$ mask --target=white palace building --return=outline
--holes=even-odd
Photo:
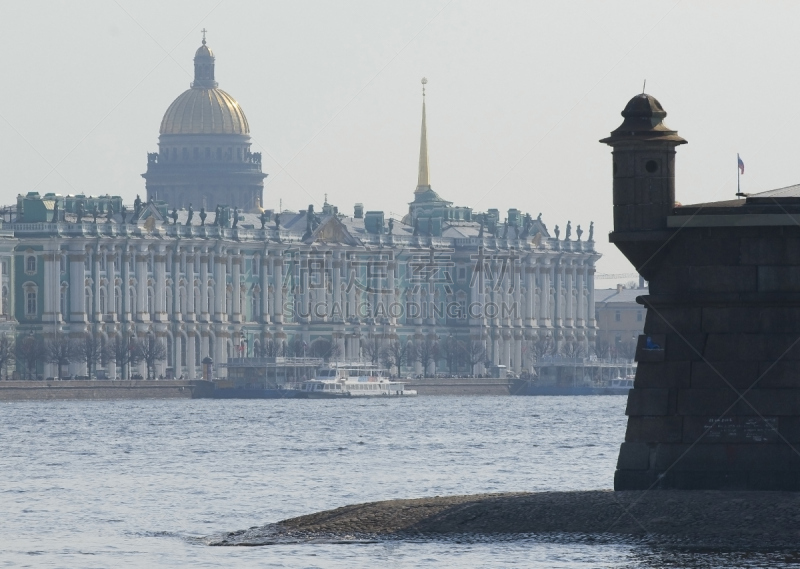
[[[320,346],[337,358],[351,361],[372,357],[377,346],[460,342],[471,361],[445,361],[453,355],[442,349],[431,360],[407,358],[403,373],[431,373],[446,366],[484,373],[487,365],[501,365],[518,372],[526,369],[532,344],[547,338],[558,347],[570,342],[586,347],[595,340],[594,275],[598,253],[594,250],[593,229],[549,232],[541,219],[517,210],[476,212],[443,199],[430,187],[424,97],[418,183],[405,218],[393,219],[357,204],[347,213],[326,202],[319,211],[279,212],[262,209],[263,177],[260,156],[250,152],[249,126],[240,105],[214,82],[214,55],[204,42],[195,57],[195,83],[171,105],[162,122],[158,153],[148,154],[147,201],[126,205],[117,196],[24,195],[8,208],[0,232],[0,257],[2,269],[2,330],[22,338],[82,337],[89,332],[104,341],[154,338],[166,347],[166,359],[157,363],[157,376],[199,378],[202,359],[211,358],[218,377],[225,377],[228,358],[261,355],[320,355]],[[98,366],[110,379],[123,373],[112,361]],[[37,375],[56,376],[55,364],[42,362]],[[72,362],[69,375],[86,375],[86,364]]]

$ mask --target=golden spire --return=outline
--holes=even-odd
[[[422,118],[421,135],[418,180],[418,185],[414,194],[422,193],[430,189],[429,167],[429,163],[427,142],[426,119],[425,96],[425,86],[427,83],[427,79],[423,77],[421,81],[422,85],[423,106],[422,107]]]

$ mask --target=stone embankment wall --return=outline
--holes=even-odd
[[[406,389],[416,390],[419,396],[432,395],[477,395],[498,396],[510,394],[508,379],[482,378],[425,378],[412,381],[406,383]]]
[[[186,399],[208,397],[213,388],[213,383],[204,381],[168,380],[149,381],[145,380],[108,380],[66,381],[50,380],[52,381],[0,381],[0,401],[41,400],[100,400],[123,399],[157,399],[180,398]]]

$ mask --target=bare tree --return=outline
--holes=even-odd
[[[550,336],[546,336],[546,337],[530,340],[527,344],[526,354],[533,365],[541,361],[545,356],[553,354],[555,347],[553,340]]]
[[[449,373],[454,372],[464,355],[464,347],[461,341],[452,336],[449,336],[440,342],[440,351],[447,363]]]
[[[44,343],[41,337],[19,335],[15,344],[15,357],[18,362],[24,362],[25,367],[29,379],[33,379],[39,363],[45,361],[45,348]]]
[[[57,366],[57,377],[62,380],[62,372],[64,367],[77,360],[75,345],[65,334],[57,333],[53,338],[49,339],[45,342],[45,353],[46,361]]]
[[[139,352],[136,349],[136,343],[132,339],[130,342],[125,338],[121,336],[117,336],[108,344],[107,355],[108,359],[112,361],[121,368],[122,378],[130,378],[130,368],[138,364],[141,360]]]
[[[279,341],[270,338],[263,340],[263,343],[259,344],[255,354],[258,357],[279,357],[283,355],[284,344]]]
[[[74,343],[74,355],[76,359],[79,359],[86,363],[88,377],[92,377],[98,363],[106,359],[106,355],[103,344],[100,337],[94,334],[88,333]]]
[[[586,350],[584,344],[580,342],[574,340],[565,342],[561,347],[560,352],[565,358],[573,359],[577,359],[582,358],[586,355]]]
[[[487,353],[486,352],[485,343],[481,341],[471,341],[467,342],[462,342],[462,348],[465,359],[470,366],[471,373],[475,375],[475,366],[481,362],[485,361]]]
[[[613,351],[613,347],[611,343],[606,340],[598,339],[595,344],[595,352],[598,358],[603,359],[607,359],[611,357]]]
[[[13,361],[15,357],[15,343],[13,337],[2,333],[0,336],[0,378],[1,380],[3,371],[11,361]],[[6,377],[8,380],[7,374]]]
[[[293,357],[305,357],[308,347],[307,343],[300,337],[296,337],[291,346],[292,350]]]
[[[155,379],[155,367],[157,363],[166,359],[167,354],[165,346],[153,334],[149,334],[142,340],[136,342],[135,351],[138,352],[139,360],[145,362],[147,369],[147,379]]]
[[[371,363],[376,365],[381,360],[382,348],[380,339],[376,336],[373,336],[369,338],[362,338],[361,343],[362,353]]]
[[[394,340],[386,345],[386,346],[381,353],[381,360],[387,367],[390,371],[393,367],[397,369],[397,374],[400,375],[401,366],[406,363],[409,352],[410,344],[398,340]]]
[[[628,340],[630,341],[619,342],[616,347],[616,351],[618,356],[624,358],[628,360],[633,360],[635,356],[636,352],[637,342],[634,340]]]
[[[423,375],[427,374],[430,364],[434,363],[438,360],[440,355],[439,344],[435,337],[428,337],[416,345],[414,352],[415,361],[419,361],[423,369]]]
[[[310,347],[310,354],[314,357],[322,358],[326,361],[334,360],[341,355],[341,351],[339,345],[331,340],[326,338],[319,338],[313,342]]]

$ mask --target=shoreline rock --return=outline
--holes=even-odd
[[[559,541],[594,540],[618,542],[627,539],[654,545],[734,549],[800,549],[800,493],[733,491],[654,491],[644,492],[587,491],[490,494],[392,500],[351,505],[208,538],[206,544],[222,546],[252,546],[294,542],[364,542],[397,539],[514,539],[534,537]]]

